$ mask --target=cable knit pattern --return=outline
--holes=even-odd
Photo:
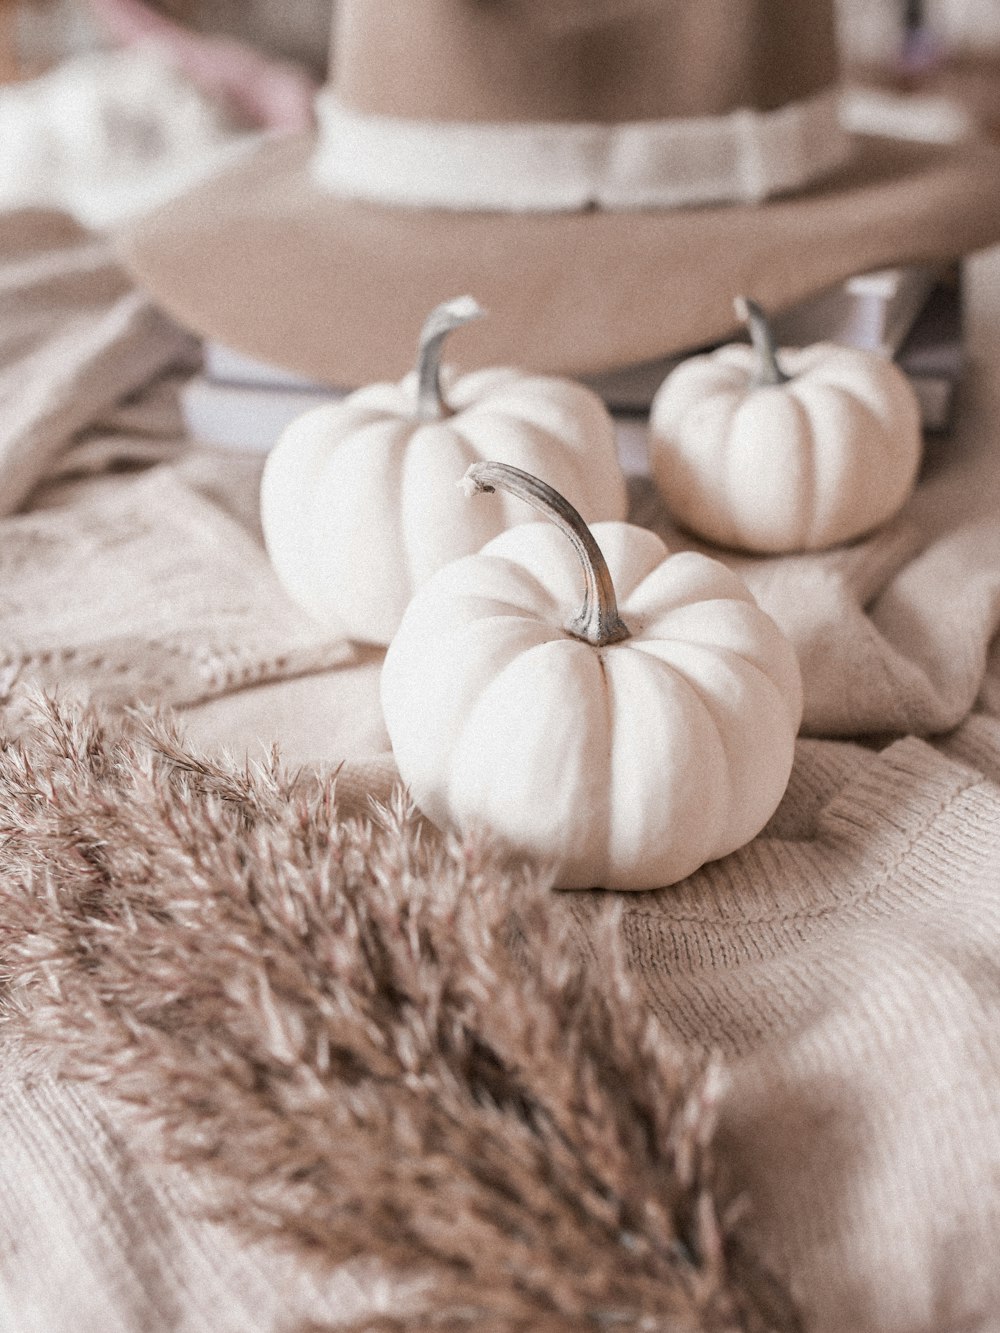
[[[7,299],[0,343],[0,513],[6,512],[0,543],[0,698],[17,684],[76,690],[88,697],[121,705],[138,701],[186,704],[266,681],[327,669],[353,659],[348,645],[325,638],[281,593],[256,535],[206,496],[218,479],[219,465],[208,482],[183,466],[81,487],[56,482],[166,460],[178,461],[184,446],[168,434],[181,426],[162,401],[171,370],[194,363],[195,344],[126,283],[106,245],[59,214],[28,211],[0,219],[0,291]],[[231,459],[228,503],[238,504],[241,467]],[[31,512],[12,513],[34,493]],[[257,503],[254,473],[249,504]]]
[[[143,701],[187,704],[264,681],[330,668],[352,659],[347,644],[326,638],[284,597],[257,543],[233,520],[183,485],[170,471],[158,470],[82,497],[69,509],[45,509],[6,520],[0,555],[0,680],[56,688],[75,683],[92,699],[121,704]]]

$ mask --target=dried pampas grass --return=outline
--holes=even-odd
[[[623,964],[611,901],[588,923],[586,956],[574,922],[580,900],[554,895],[538,872],[506,860],[487,841],[441,842],[400,799],[362,819],[338,817],[336,781],[208,762],[192,753],[168,726],[146,719],[125,724],[45,703],[25,738],[0,750],[0,953],[9,996],[33,1039],[61,1048],[70,1076],[95,1080],[157,1128],[162,1152],[188,1169],[211,1172],[228,1222],[328,1268],[365,1255],[418,1285],[406,1310],[352,1326],[376,1329],[567,1333],[583,1330],[780,1330],[797,1326],[787,1304],[721,1218],[710,1143],[720,1072],[680,1055],[650,1018]]]

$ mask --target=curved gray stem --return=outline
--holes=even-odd
[[[471,465],[460,483],[468,494],[503,490],[529,504],[563,531],[575,548],[584,572],[585,588],[582,608],[567,628],[570,634],[598,647],[619,642],[630,637],[630,632],[619,616],[615,591],[605,559],[587,524],[577,510],[556,490],[538,478],[513,466],[493,461],[485,461]]]
[[[751,379],[752,387],[765,387],[778,385],[789,382],[792,378],[779,365],[775,340],[768,318],[762,308],[757,302],[741,296],[736,298],[734,305],[738,316],[748,327],[752,344],[757,356],[757,367]]]
[[[440,385],[440,363],[444,343],[450,332],[486,314],[472,296],[465,296],[443,303],[433,309],[424,324],[419,340],[417,358],[417,414],[419,419],[428,421],[441,420],[452,414],[451,410],[443,397]]]

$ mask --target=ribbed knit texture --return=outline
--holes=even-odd
[[[997,994],[1000,947],[1000,790],[993,781],[918,740],[906,739],[832,772],[820,747],[801,747],[794,785],[772,828],[748,847],[670,890],[625,905],[624,931],[651,1004],[666,1027],[685,1042],[722,1049],[735,1073],[722,1136],[739,1158],[748,1205],[778,1270],[790,1274],[808,1327],[841,1333],[904,1329],[995,1328],[1000,1317],[1000,1273],[989,1258],[987,1238],[1000,1226],[1000,1102]],[[993,769],[1000,760],[1000,724],[975,723],[975,746]],[[797,793],[828,783],[824,800],[784,837]]]
[[[132,1130],[127,1131],[110,1116],[102,1098],[87,1087],[57,1081],[43,1061],[8,1039],[2,1045],[3,1078],[0,1082],[0,1122],[3,1126],[3,1172],[0,1176],[0,1328],[11,1333],[143,1333],[169,1329],[173,1333],[235,1333],[287,1327],[291,1319],[320,1319],[333,1309],[378,1308],[389,1303],[392,1288],[369,1266],[363,1283],[346,1268],[331,1282],[272,1247],[250,1245],[205,1216],[212,1207],[212,1196],[195,1181],[150,1169],[150,1150],[139,1151]]]

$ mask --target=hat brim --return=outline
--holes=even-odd
[[[420,326],[435,304],[468,291],[491,315],[462,331],[448,355],[461,365],[512,364],[547,373],[590,375],[662,357],[725,337],[734,329],[733,296],[746,294],[777,312],[855,272],[906,262],[947,261],[1000,240],[1000,146],[978,141],[946,146],[858,136],[848,167],[809,191],[763,203],[655,211],[536,214],[471,213],[378,206],[323,194],[310,181],[311,136],[275,141],[125,229],[117,240],[125,264],[167,312],[192,330],[262,360],[342,388],[399,376],[411,367]]]

